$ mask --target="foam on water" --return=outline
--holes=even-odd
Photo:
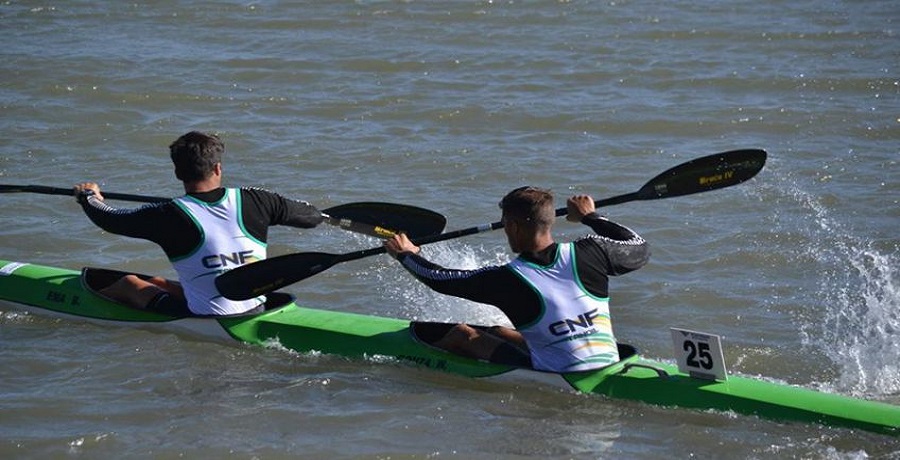
[[[385,270],[379,270],[378,281],[388,298],[397,299],[402,303],[402,316],[415,320],[423,320],[452,322],[463,321],[475,324],[500,325],[512,325],[507,317],[495,307],[437,293],[420,283],[413,281],[411,276],[397,265],[389,267]],[[451,269],[474,269],[494,264],[504,264],[508,259],[508,254],[498,251],[493,248],[476,247],[460,243],[441,243],[422,247],[421,254],[429,260]]]
[[[798,189],[792,189],[793,196],[802,206],[810,211],[814,223],[806,250],[821,266],[816,297],[820,299],[820,315],[816,320],[808,319],[801,324],[802,337],[805,345],[821,348],[840,370],[839,377],[834,386],[857,395],[883,395],[900,393],[900,287],[899,258],[897,253],[885,253],[873,247],[873,242],[850,232],[814,197]]]

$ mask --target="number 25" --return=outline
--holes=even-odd
[[[697,368],[701,367],[707,370],[713,369],[713,361],[712,356],[709,350],[709,344],[704,342],[699,343],[695,343],[687,339],[683,344],[683,350],[689,352],[687,359],[687,365],[693,367]]]

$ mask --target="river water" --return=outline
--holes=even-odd
[[[900,405],[900,181],[900,76],[897,31],[900,9],[894,1],[564,1],[84,2],[13,1],[0,4],[0,182],[68,187],[92,179],[109,191],[166,196],[180,194],[167,157],[167,144],[191,129],[219,132],[229,148],[224,169],[228,185],[259,185],[326,207],[353,201],[389,201],[427,207],[448,216],[448,231],[498,220],[497,199],[524,183],[552,188],[561,199],[576,192],[601,198],[634,191],[659,172],[695,157],[738,148],[763,148],[770,153],[765,170],[745,184],[705,194],[605,208],[610,217],[637,230],[653,244],[654,258],[643,270],[612,280],[612,310],[617,336],[654,359],[671,360],[670,325],[723,335],[730,372]],[[784,424],[731,414],[655,408],[520,383],[473,380],[387,363],[205,342],[177,335],[48,319],[6,307],[0,313],[0,457],[7,458],[662,458],[899,458],[897,438],[803,424]],[[0,258],[68,267],[99,266],[173,275],[156,246],[103,233],[89,222],[71,198],[9,193],[2,197]],[[495,309],[434,294],[416,283],[389,257],[378,256],[337,266],[288,289],[311,307],[408,318],[492,323],[506,321]],[[309,230],[273,229],[269,254],[303,251],[345,252],[378,245],[378,241],[325,227]],[[469,268],[509,259],[502,232],[493,232],[427,246],[425,254],[446,265]],[[560,240],[576,239],[586,228],[560,221],[555,233]]]

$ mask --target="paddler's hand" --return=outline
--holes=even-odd
[[[85,182],[77,184],[73,187],[73,192],[76,199],[79,203],[87,198],[85,197],[91,194],[101,201],[105,200],[100,192],[100,188],[97,183],[89,182]]]
[[[596,209],[594,201],[592,197],[588,195],[575,195],[567,200],[567,220],[573,222],[581,222],[585,216],[596,212]]]
[[[418,254],[420,248],[411,242],[405,233],[398,233],[388,239],[384,242],[384,246],[389,254],[396,259],[399,254],[407,252],[415,254]]]

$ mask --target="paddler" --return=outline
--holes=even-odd
[[[503,266],[490,266],[474,270],[448,269],[419,256],[420,249],[402,233],[385,242],[385,247],[412,275],[435,291],[498,307],[515,327],[495,326],[484,332],[465,324],[458,324],[434,345],[465,356],[491,361],[511,363],[551,372],[568,372],[595,369],[618,361],[619,357],[610,319],[608,277],[628,273],[645,265],[651,256],[648,243],[635,232],[598,214],[593,199],[586,195],[575,195],[567,200],[567,220],[588,225],[595,233],[569,243],[555,243],[551,230],[555,217],[552,192],[534,187],[522,187],[509,192],[500,203],[504,228],[510,249],[519,256]]]
[[[214,284],[215,275],[244,264],[265,258],[268,226],[283,225],[301,228],[313,228],[324,220],[321,212],[310,203],[288,199],[276,193],[258,188],[226,188],[222,186],[224,144],[217,136],[193,131],[178,138],[169,147],[175,175],[183,184],[185,195],[166,202],[146,205],[136,209],[118,209],[106,204],[98,185],[90,181],[73,186],[76,198],[91,221],[107,232],[153,241],[161,247],[177,272],[179,281],[173,281],[160,277],[145,280],[133,275],[127,275],[101,291],[103,295],[136,308],[144,308],[176,316],[195,315],[233,315],[261,310],[265,297],[241,301],[230,300],[220,295]]]

